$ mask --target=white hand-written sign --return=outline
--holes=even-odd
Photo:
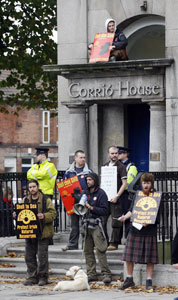
[[[102,167],[101,168],[101,187],[106,193],[108,197],[108,201],[117,195],[117,167],[115,166],[104,166]]]

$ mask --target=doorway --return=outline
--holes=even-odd
[[[133,161],[137,167],[138,171],[142,171],[146,172],[149,171],[149,143],[150,121],[150,116],[149,105],[145,104],[137,104],[135,105],[128,105],[127,109],[128,125],[128,146],[131,150],[130,157],[131,161]]]

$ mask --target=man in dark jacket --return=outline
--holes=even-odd
[[[87,187],[86,181],[86,177],[90,172],[91,174],[92,170],[88,168],[88,166],[86,162],[85,152],[82,150],[77,150],[75,153],[74,161],[71,165],[66,171],[63,178],[64,180],[68,178],[70,178],[74,176],[77,176],[81,186],[82,190],[85,190]],[[75,214],[71,214],[71,230],[68,243],[66,247],[62,248],[63,251],[72,250],[78,249],[78,245],[80,230],[79,226],[80,220],[80,216],[74,213]]]
[[[111,272],[108,266],[106,254],[107,247],[107,243],[103,228],[102,217],[107,215],[108,211],[108,199],[106,193],[99,186],[99,179],[97,173],[91,173],[86,177],[87,181],[88,190],[87,188],[86,194],[88,198],[88,202],[85,204],[89,211],[86,213],[84,221],[85,229],[84,251],[87,268],[87,273],[89,282],[97,280],[96,267],[96,261],[94,253],[94,247],[95,247],[99,263],[103,277],[103,282],[108,285],[111,281]]]

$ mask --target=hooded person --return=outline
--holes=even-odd
[[[108,215],[108,199],[106,193],[99,186],[99,179],[97,173],[91,173],[86,176],[87,184],[87,188],[86,193],[88,200],[86,204],[85,204],[88,209],[88,211],[85,216],[84,223],[85,229],[84,248],[84,252],[86,263],[88,279],[88,282],[97,281],[96,265],[96,261],[94,253],[94,247],[95,247],[98,260],[101,270],[103,277],[103,282],[108,285],[111,281],[111,272],[108,266],[106,254],[107,246],[107,241],[104,233],[102,221],[102,217]]]
[[[117,61],[128,60],[128,57],[126,51],[126,47],[128,43],[127,39],[123,33],[123,32],[120,31],[118,25],[116,27],[116,22],[114,19],[110,18],[108,18],[105,22],[105,26],[106,32],[111,33],[115,33],[113,41],[111,48],[110,56],[109,60],[112,61]],[[92,46],[93,48],[93,43],[90,43],[88,47],[89,55],[90,57]]]
[[[108,18],[105,22],[105,27],[107,32],[113,33],[115,32],[114,38],[113,41],[111,48],[110,57],[110,61],[117,61],[124,60],[128,60],[128,57],[126,51],[126,47],[128,43],[127,39],[123,33],[124,32],[121,32],[118,25],[116,27],[116,22],[114,19]]]

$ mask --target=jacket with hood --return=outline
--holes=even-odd
[[[83,168],[80,173],[78,173],[75,166],[75,162],[74,161],[71,165],[66,171],[64,175],[63,180],[70,178],[74,176],[78,176],[78,177],[82,190],[85,190],[87,187],[86,180],[86,176],[90,173],[92,173],[92,170],[88,168],[88,166],[86,162]]]
[[[115,33],[112,45],[115,46],[115,50],[118,50],[125,49],[128,43],[127,39],[123,33],[123,32],[120,31],[118,25],[116,26],[115,24]],[[105,23],[106,30],[108,33],[108,25],[110,22],[114,22],[116,24],[115,20],[113,19],[107,19]]]
[[[88,198],[88,202],[93,208],[93,210],[90,210],[89,215],[89,217],[96,218],[108,215],[108,198],[104,190],[99,187],[99,179],[97,174],[93,173],[92,173],[88,176],[90,177],[94,180],[95,184],[95,188],[94,192],[91,193],[89,189],[86,190],[86,193]]]

